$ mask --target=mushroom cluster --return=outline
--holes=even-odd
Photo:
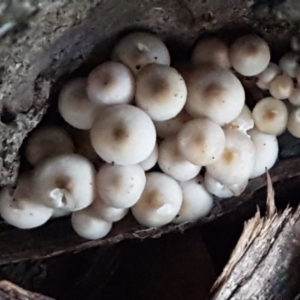
[[[163,41],[153,34],[142,32],[135,32],[123,37],[114,47],[110,60],[99,65],[85,78],[74,79],[67,83],[61,91],[58,100],[58,110],[66,124],[65,128],[51,126],[38,129],[28,138],[25,149],[25,157],[32,167],[30,171],[21,175],[15,188],[4,188],[0,194],[0,214],[7,223],[23,229],[38,227],[52,218],[70,215],[73,228],[77,234],[86,239],[98,239],[107,235],[115,223],[125,217],[129,211],[140,224],[150,227],[158,227],[170,223],[193,222],[207,215],[213,206],[213,197],[224,198],[241,195],[250,180],[261,175],[275,164],[278,156],[277,136],[288,129],[293,136],[300,137],[300,73],[297,54],[290,52],[281,57],[278,65],[271,61],[269,45],[258,35],[246,35],[239,38],[230,45],[219,37],[202,38],[194,48],[190,62],[176,66],[170,59],[169,51]],[[265,95],[251,111],[245,101],[245,89],[241,80],[244,76],[253,78]],[[288,111],[285,99],[298,108]]]

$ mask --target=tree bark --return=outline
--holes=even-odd
[[[300,213],[300,207],[295,209],[287,208],[281,213],[277,212],[274,200],[274,192],[270,178],[268,175],[268,186],[267,209],[266,216],[262,217],[258,211],[253,218],[246,222],[243,232],[234,250],[228,263],[212,288],[212,300],[239,300],[252,299],[261,300],[272,299],[285,300],[294,299],[300,291]]]

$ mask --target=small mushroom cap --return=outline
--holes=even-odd
[[[157,64],[151,64],[147,66],[137,75],[135,100],[138,106],[146,112],[147,112],[153,121],[163,121],[168,120],[177,116],[185,105],[187,94],[187,90],[186,85],[181,75],[173,68],[168,66]]]
[[[215,179],[207,172],[205,174],[204,180],[204,184],[207,190],[211,193],[220,198],[227,198],[241,195],[242,193],[245,189],[248,183],[248,180],[234,184],[226,185],[220,182]]]
[[[274,63],[270,62],[266,69],[261,73],[258,76],[258,80],[256,83],[256,84],[260,89],[267,90],[269,89],[270,82],[278,75],[279,75],[280,71],[279,67]]]
[[[127,214],[129,210],[128,208],[117,208],[110,206],[106,205],[98,196],[93,202],[91,205],[91,211],[92,209],[94,215],[108,222],[115,222],[119,221],[124,218]]]
[[[93,70],[89,75],[87,81],[87,94],[90,100],[97,105],[110,105],[124,103],[128,103],[132,101],[134,96],[135,88],[135,82],[134,77],[131,71],[124,65],[120,63],[116,62],[109,61],[102,64]]]
[[[240,114],[245,103],[245,92],[241,83],[235,75],[230,70],[209,66],[203,66],[192,72],[187,80],[188,96],[187,95],[186,110],[192,117],[207,117],[222,126],[229,123],[233,120]]]
[[[191,60],[193,64],[200,64],[207,63],[216,65],[223,68],[230,68],[231,65],[229,59],[229,49],[225,42],[221,39],[217,37],[208,37],[200,40],[196,45],[193,51]]]
[[[165,121],[155,122],[154,123],[157,132],[158,138],[159,136],[162,140],[168,137],[178,133],[178,132],[185,123],[193,119],[192,118],[185,110],[182,110],[177,116],[171,119]]]
[[[163,42],[155,35],[149,33],[143,32],[136,32],[128,35],[121,39],[117,44],[113,50],[112,56],[112,60],[120,62],[127,66],[135,75],[147,65],[151,63],[163,64],[164,65],[170,65],[170,57],[169,52],[167,48]]]
[[[258,36],[254,35],[246,35],[237,39],[231,46],[229,52],[230,61],[233,67],[236,71],[242,75],[247,76],[253,76],[257,75],[266,69],[270,61],[270,50],[268,45],[263,39]]]
[[[130,207],[136,203],[140,197],[144,189],[146,182],[146,176],[144,171],[141,166],[137,165],[122,166],[118,165],[114,165],[104,164],[100,169],[97,174],[96,179],[97,190],[98,194],[102,200],[106,205],[112,206],[118,208],[126,208]]]
[[[212,121],[206,118],[192,120],[186,123],[178,133],[177,138],[177,146],[179,151],[185,159],[191,162],[192,164],[200,166],[206,166],[215,162],[219,158],[220,158],[224,150],[225,144],[225,137],[223,129],[218,125]]]
[[[107,235],[110,231],[112,227],[112,223],[104,220],[98,217],[96,217],[91,208],[92,207],[88,207],[79,211],[73,212],[71,218],[72,226],[75,232],[80,236],[86,239],[94,240],[102,238]]]
[[[159,227],[170,223],[178,213],[182,204],[183,197],[180,185],[172,178],[165,174],[157,172],[147,173],[146,186],[139,200],[131,209],[133,215],[139,223],[148,227]]]
[[[244,133],[248,133],[246,132],[254,127],[254,119],[253,121],[252,113],[248,107],[245,104],[239,116],[229,124],[224,127],[227,128],[236,129]]]
[[[81,210],[91,204],[95,197],[95,184],[94,180],[95,174],[95,170],[92,164],[85,158],[76,154],[68,154],[55,157],[48,160],[38,166],[34,173],[33,180],[34,188],[38,198],[42,204],[55,209],[59,208],[71,211]]]
[[[161,143],[159,147],[158,165],[164,173],[179,181],[186,181],[191,179],[197,176],[201,169],[201,167],[191,163],[180,153],[177,144],[177,136],[170,136]]]
[[[249,134],[254,144],[256,150],[255,153],[255,163],[254,168],[250,177],[250,179],[258,177],[261,175],[265,174],[266,170],[271,169],[275,163],[277,159],[279,150],[278,143],[277,139],[275,135],[266,134],[261,132],[255,128],[249,131]]]
[[[249,137],[245,134],[237,130],[227,129],[224,130],[226,139],[225,148],[221,157],[214,163],[206,167],[207,172],[215,179],[223,184],[228,185],[239,184],[244,182],[248,180],[253,170],[255,161],[255,147],[253,143]]]
[[[91,128],[95,118],[97,114],[97,110],[95,105],[88,98],[86,91],[86,78],[79,78],[69,82],[62,90],[59,96],[58,103],[58,109],[61,115],[66,122],[72,126],[79,129],[83,129],[87,130]]]
[[[212,196],[201,183],[197,177],[191,180],[179,183],[182,189],[183,195],[183,201],[180,210],[178,214],[173,221],[173,222],[178,224],[184,222],[193,222],[209,214],[213,205],[213,198]]]
[[[291,104],[295,106],[300,106],[300,89],[299,85],[296,87],[295,87],[291,95],[288,99]]]
[[[105,108],[96,120],[90,132],[92,144],[95,150],[102,159],[109,163],[113,163],[121,165],[128,165],[137,164],[143,161],[150,155],[154,148],[156,143],[156,133],[154,125],[149,116],[142,110],[136,107],[126,104],[119,104]]]
[[[283,74],[284,75],[278,75],[278,76],[274,78],[274,80],[270,82],[269,87],[269,91],[272,97],[273,97],[277,99],[286,99],[290,97],[291,96],[294,89],[294,84],[292,79],[287,75]]]
[[[299,58],[299,54],[293,52],[289,52],[284,55],[283,55],[279,61],[279,67],[283,73],[287,75],[292,78],[295,78],[296,76],[298,65]]]
[[[49,158],[63,154],[70,153],[74,153],[74,148],[73,143],[70,137],[67,132],[63,129],[58,127],[52,126],[41,128],[33,132],[28,139],[25,150],[25,155],[30,164],[34,166]]]
[[[288,111],[286,105],[282,101],[275,99],[271,97],[267,97],[259,101],[254,108],[252,112],[253,118],[256,126],[261,132],[278,136],[284,132],[286,128],[288,117]]]
[[[152,152],[145,160],[138,164],[142,167],[142,169],[145,171],[147,171],[154,167],[156,165],[158,158],[158,147],[156,143],[155,147]]]
[[[9,224],[21,229],[29,229],[41,226],[49,220],[52,214],[53,210],[27,198],[28,197],[19,197],[16,200],[13,196],[13,191],[8,188],[3,188],[0,193],[0,213],[3,219]]]
[[[294,137],[299,138],[300,138],[300,108],[299,108],[292,110],[289,114],[287,128],[288,130]]]

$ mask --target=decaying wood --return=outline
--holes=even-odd
[[[170,224],[161,228],[153,228],[147,229],[140,225],[130,215],[123,220],[115,224],[112,230],[108,236],[99,240],[85,240],[76,235],[72,229],[69,218],[63,218],[51,221],[42,227],[30,230],[20,230],[0,222],[0,264],[19,261],[29,259],[39,259],[58,255],[66,252],[79,251],[101,245],[113,244],[123,240],[136,238],[143,239],[148,237],[155,238],[159,237],[163,234],[178,230],[183,231],[197,223],[184,223],[179,225]],[[216,204],[209,216],[198,222],[198,223],[209,222],[227,214],[234,212],[237,208],[251,201],[255,201],[255,193],[266,185],[264,175],[251,181],[245,191],[240,197],[236,197],[220,201],[216,200]],[[300,175],[300,159],[295,158],[280,161],[270,172],[274,183],[278,182],[284,179],[289,179],[294,178]]]
[[[0,299],[3,300],[54,300],[54,299],[40,294],[27,291],[16,285],[8,281],[0,281]]]
[[[259,300],[276,299],[284,300],[293,299],[300,291],[300,272],[300,206],[294,210],[287,208],[281,213],[277,212],[274,200],[274,192],[270,177],[268,176],[267,212],[265,216],[261,218],[259,210],[254,217],[245,223],[245,227],[237,245],[232,253],[231,257],[221,275],[217,280],[212,289],[212,300],[236,300],[255,299]]]

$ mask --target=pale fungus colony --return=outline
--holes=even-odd
[[[135,32],[124,37],[115,45],[110,60],[98,65],[86,78],[73,79],[64,86],[58,98],[58,110],[65,123],[65,127],[45,126],[34,131],[25,144],[24,156],[31,168],[19,176],[16,187],[4,187],[0,193],[0,213],[5,222],[22,229],[29,229],[43,225],[50,219],[71,215],[71,221],[74,231],[80,236],[87,239],[101,239],[109,233],[114,223],[120,221],[130,212],[141,225],[148,227],[159,227],[171,223],[193,222],[210,214],[214,197],[225,198],[241,195],[250,180],[262,175],[275,164],[278,158],[278,138],[286,129],[294,136],[300,139],[300,77],[299,52],[287,52],[277,63],[271,62],[270,48],[265,40],[256,35],[245,35],[230,43],[218,37],[206,37],[199,40],[192,53],[190,62],[181,63],[171,61],[168,49],[162,40],[153,34],[144,32]],[[246,103],[245,88],[242,82],[244,77],[251,77],[264,96],[255,105],[252,112]]]

